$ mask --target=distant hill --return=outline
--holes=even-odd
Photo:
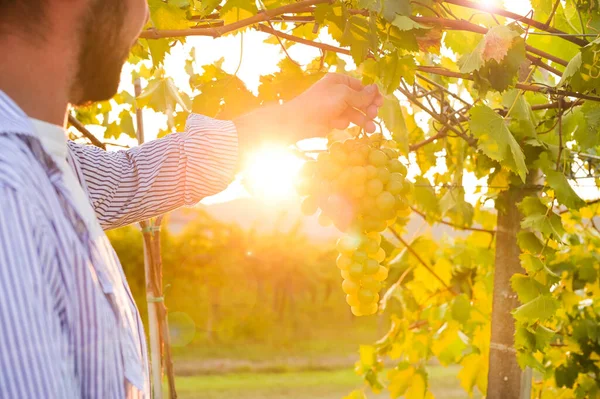
[[[213,218],[226,223],[235,223],[246,229],[253,228],[258,231],[267,232],[277,228],[284,231],[291,228],[299,221],[302,225],[302,229],[309,238],[315,241],[334,240],[342,234],[333,227],[323,227],[319,225],[316,216],[306,217],[301,214],[299,204],[297,199],[270,203],[258,198],[247,197],[235,199],[229,202],[207,205],[200,204],[196,207],[206,210]],[[429,227],[420,216],[414,215],[408,225],[406,234],[409,238],[420,232],[425,232]],[[180,211],[176,211],[171,214],[170,221],[170,228],[175,231],[180,231],[189,220],[190,215]],[[440,238],[444,236],[456,236],[462,234],[456,232],[450,227],[438,224],[431,228],[431,233],[434,238]]]

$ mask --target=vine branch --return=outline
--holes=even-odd
[[[80,132],[84,136],[91,141],[92,144],[106,151],[106,145],[95,137],[79,120],[69,113],[68,116],[68,122]]]
[[[295,3],[286,5],[268,10],[262,11],[255,15],[221,27],[215,27],[193,28],[177,30],[167,30],[149,29],[141,33],[140,38],[151,39],[155,39],[190,36],[209,36],[215,38],[242,28],[257,24],[261,22],[265,22],[283,14],[288,13],[307,12],[307,7],[322,4],[331,4],[334,0],[305,0]]]
[[[434,222],[442,224],[447,225],[456,229],[461,230],[479,232],[487,233],[493,236],[496,234],[496,230],[490,230],[481,228],[473,227],[462,226],[446,221],[442,219],[439,219]],[[427,219],[425,214],[417,209],[411,206],[411,210],[426,220]]]
[[[575,35],[569,34],[558,29],[548,26],[544,23],[525,17],[490,4],[484,4],[478,3],[468,0],[442,0],[446,3],[498,15],[517,21],[525,23],[545,32],[556,34],[560,37],[581,47],[585,46],[589,43]]]
[[[452,294],[457,295],[451,288],[421,257],[412,247],[409,243],[404,240],[401,235],[397,233],[394,229],[390,227],[389,229],[392,233],[406,248],[418,261],[425,268],[441,283],[443,287],[450,291]]]

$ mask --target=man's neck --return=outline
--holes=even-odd
[[[66,54],[55,51],[55,47],[42,43],[38,46],[34,46],[14,36],[9,36],[0,39],[0,53],[5,55],[0,65],[0,90],[4,91],[28,116],[36,119],[61,126],[65,125],[66,114],[69,104],[69,99],[71,76],[69,76],[73,69],[66,60],[73,59],[72,54]]]

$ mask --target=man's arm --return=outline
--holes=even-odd
[[[30,205],[30,200],[11,189],[0,185],[0,394],[0,398],[68,398],[78,394],[75,386],[70,386],[64,374],[72,370],[64,369],[68,347],[61,332],[60,322],[53,309],[52,294],[50,288],[51,282],[44,278],[43,270],[52,257],[52,246],[47,243],[48,236],[40,217],[40,213]]]
[[[229,121],[221,121],[198,115],[191,115],[188,120],[185,133],[169,135],[165,137],[125,151],[107,152],[95,147],[80,145],[70,142],[71,151],[81,166],[98,219],[104,229],[111,229],[136,222],[168,212],[184,205],[193,205],[203,198],[220,192],[232,181],[238,162],[238,137],[234,124]]]

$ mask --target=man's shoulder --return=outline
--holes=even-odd
[[[0,133],[0,186],[8,188],[24,194],[32,194],[31,191],[38,191],[40,188],[40,182],[47,178],[41,165],[24,137],[14,134],[9,135]]]

